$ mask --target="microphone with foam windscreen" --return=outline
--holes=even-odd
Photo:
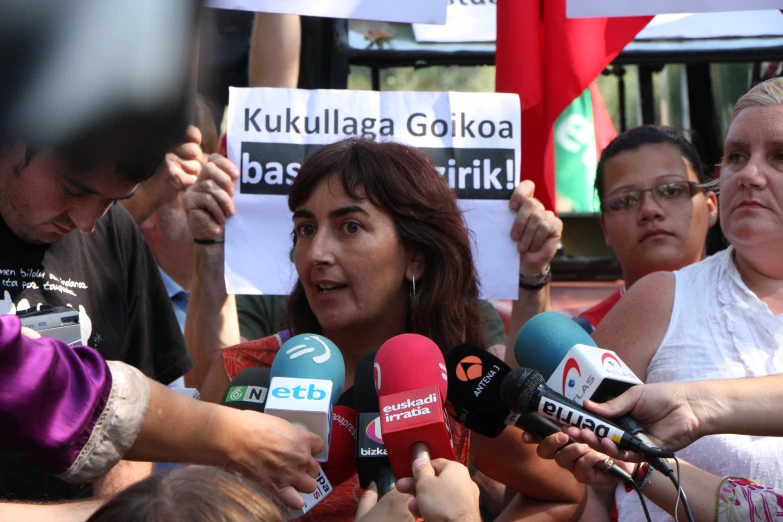
[[[598,438],[609,438],[621,449],[638,452],[646,455],[671,457],[672,454],[649,446],[641,439],[623,430],[618,426],[604,418],[585,409],[580,405],[558,393],[547,386],[542,375],[537,371],[526,368],[517,368],[509,373],[504,379],[501,385],[501,396],[504,403],[511,409],[518,412],[535,412],[548,417],[562,424],[593,431]]]
[[[535,369],[546,379],[550,388],[581,405],[585,399],[602,402],[615,398],[631,387],[642,383],[638,378],[621,360],[615,352],[598,348],[588,333],[575,322],[561,314],[554,312],[544,312],[532,317],[520,330],[515,341],[514,349],[515,357],[520,366]],[[611,420],[620,428],[646,442],[648,446],[656,448],[641,426],[629,415],[623,415]],[[649,462],[665,473],[672,472],[668,463],[662,460],[655,462]]]
[[[663,473],[668,475],[670,468],[664,459],[673,457],[672,453],[662,451],[635,435],[627,432],[607,419],[585,409],[580,405],[556,392],[547,386],[543,377],[539,372],[526,368],[517,368],[509,373],[504,379],[501,385],[501,396],[505,404],[511,409],[520,413],[533,412],[546,416],[562,424],[592,431],[600,439],[609,437],[620,449],[633,451],[643,454],[651,465]]]
[[[270,396],[269,391],[271,387],[271,368],[248,368],[239,373],[230,383],[220,402],[221,405],[237,409],[255,411],[261,413],[273,414],[266,411],[267,400]],[[304,503],[303,507],[298,510],[286,509],[286,520],[293,520],[300,517],[309,511],[322,500],[331,493],[332,489],[329,476],[325,471],[321,470],[315,479],[317,486],[316,490],[309,494],[301,493]]]
[[[572,400],[582,401],[586,398],[599,402],[604,402],[619,395],[631,387],[642,383],[614,352],[598,348],[592,338],[577,323],[561,314],[554,312],[544,312],[533,317],[521,328],[515,341],[514,349],[515,357],[520,366],[536,369],[546,379],[548,385]]]
[[[356,427],[357,413],[353,408],[338,405],[333,407],[331,438],[329,459],[323,465],[323,470],[331,484],[337,486],[352,477],[357,471],[355,456],[357,443],[357,432]]]
[[[562,431],[560,425],[546,417],[535,413],[518,413],[507,406],[501,398],[501,388],[504,378],[511,372],[511,368],[503,361],[485,350],[468,344],[462,344],[450,351],[445,358],[448,374],[448,399],[452,409],[452,416],[459,422],[476,433],[493,438],[499,436],[508,424],[516,426],[541,439]],[[605,471],[625,481],[633,480],[627,473],[616,465],[612,465]],[[564,447],[575,442],[570,436]]]
[[[505,362],[483,349],[467,344],[462,344],[450,351],[445,357],[448,379],[448,399],[453,411],[452,416],[459,422],[468,428],[482,435],[495,438],[500,435],[507,425],[514,425],[524,429],[536,437],[543,438],[561,431],[559,425],[539,415],[511,413],[500,397],[500,387],[503,379],[511,370]]]
[[[456,460],[452,444],[450,429],[444,407],[448,386],[445,362],[439,348],[432,340],[418,334],[403,334],[391,338],[382,345],[375,357],[375,382],[378,393],[382,434],[394,475],[399,478],[412,476],[411,462],[418,456],[427,454],[433,459],[441,458]]]
[[[364,489],[368,488],[371,482],[375,482],[378,489],[379,498],[394,489],[396,479],[393,473],[382,435],[378,399],[377,393],[374,382],[374,363],[377,349],[361,357],[357,366],[354,384],[354,400],[357,411],[357,434],[356,463],[360,485]]]
[[[265,413],[285,419],[292,423],[320,436],[325,441],[324,450],[314,457],[318,462],[326,462],[329,454],[330,437],[332,422],[332,407],[338,400],[343,391],[345,370],[342,354],[332,342],[322,335],[312,334],[302,334],[293,337],[283,344],[273,362],[270,373],[271,377],[270,390],[265,409]]]

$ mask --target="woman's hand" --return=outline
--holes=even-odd
[[[610,457],[593,449],[586,444],[578,443],[571,444],[558,451],[568,440],[568,436],[564,433],[556,433],[545,438],[539,443],[537,451],[539,456],[545,459],[555,460],[559,466],[573,474],[578,482],[589,485],[614,485],[621,481],[617,478],[604,472],[600,469]],[[614,464],[630,474],[633,472],[633,465],[620,460],[613,460]]]
[[[355,518],[355,522],[395,522],[399,521],[404,522],[408,521],[412,522],[413,518],[408,509],[408,505],[410,501],[410,496],[399,492],[396,488],[387,493],[379,501],[377,487],[373,481],[369,487],[361,497],[359,501]]]
[[[644,427],[655,444],[665,451],[677,451],[691,444],[702,435],[703,428],[714,411],[720,408],[719,401],[709,393],[703,393],[701,386],[698,382],[690,383],[676,383],[672,382],[634,386],[619,396],[604,403],[597,403],[587,400],[583,403],[586,408],[610,419],[625,414],[629,414]]]
[[[239,172],[236,166],[226,158],[216,154],[212,154],[204,165],[195,184],[186,191],[184,199],[184,205],[187,213],[189,226],[192,236],[197,239],[216,239],[223,238],[227,219],[235,213],[235,208],[232,199],[234,192],[234,182],[239,176]]]
[[[563,223],[553,212],[545,209],[542,203],[533,197],[535,186],[532,181],[525,180],[518,185],[511,196],[509,204],[512,211],[517,213],[511,232],[512,239],[518,243],[518,249],[520,253],[520,270],[522,274],[529,276],[545,272],[556,253],[562,236]]]
[[[414,516],[423,518],[428,522],[481,522],[479,507],[479,489],[473,481],[467,468],[459,463],[443,459],[430,460],[419,458],[412,463],[413,477],[399,479],[395,487],[401,492],[415,495],[408,505]]]

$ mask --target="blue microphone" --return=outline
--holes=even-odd
[[[302,334],[293,337],[283,344],[273,362],[270,372],[271,379],[269,394],[265,408],[265,413],[279,417],[320,436],[325,442],[324,450],[314,457],[320,462],[326,462],[328,458],[332,421],[332,406],[337,402],[343,391],[345,376],[344,360],[340,351],[330,340],[320,334]]]
[[[516,338],[514,346],[514,355],[520,366],[535,369],[546,379],[550,378],[555,372],[570,350],[576,345],[597,346],[590,335],[571,319],[557,312],[544,312],[536,315],[527,321],[520,330]]]

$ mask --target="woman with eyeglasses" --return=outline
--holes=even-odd
[[[590,333],[632,285],[645,276],[654,272],[676,270],[700,261],[706,256],[705,242],[708,230],[717,221],[717,198],[713,192],[701,188],[703,184],[710,181],[710,177],[693,145],[674,129],[653,125],[634,128],[622,134],[612,141],[603,152],[596,171],[595,188],[601,203],[601,224],[606,243],[615,253],[622,267],[625,284],[622,288],[575,319]]]
[[[721,229],[732,246],[698,263],[677,270],[654,273],[640,279],[644,272],[630,273],[630,261],[635,268],[650,266],[665,267],[664,261],[681,253],[679,268],[703,255],[703,239],[706,228],[715,218],[715,195],[688,189],[687,181],[696,182],[695,174],[674,173],[675,162],[659,175],[647,174],[658,183],[681,183],[683,191],[666,189],[641,192],[654,186],[615,179],[607,168],[602,200],[604,208],[603,224],[608,244],[615,248],[633,285],[592,334],[599,347],[616,351],[635,374],[647,383],[754,377],[783,373],[783,79],[777,79],[755,86],[737,102],[725,140],[719,180]],[[750,477],[772,488],[783,488],[783,439],[742,435],[714,435],[705,437],[678,453],[679,457],[716,476]],[[644,519],[637,496],[618,486],[615,496],[620,521],[634,521]],[[641,173],[663,159],[665,147],[647,148],[651,154],[633,159]],[[651,507],[652,520],[672,520],[663,510]],[[609,162],[608,167],[618,160],[622,153]],[[653,480],[666,480],[658,474]],[[636,205],[636,211],[625,210]]]

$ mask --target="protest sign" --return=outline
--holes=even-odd
[[[419,24],[413,24],[414,36],[417,42],[496,42],[496,32],[497,0],[449,0],[445,25]]]
[[[720,12],[777,9],[783,9],[783,0],[650,0],[640,1],[618,0],[567,0],[567,14],[568,18],[638,16],[679,13]]]
[[[286,14],[295,14],[307,16],[393,22],[438,24],[444,24],[446,20],[446,8],[449,0],[303,0],[206,0],[205,7]]]
[[[508,200],[519,179],[520,151],[520,108],[518,95],[497,93],[378,92],[370,91],[277,89],[273,88],[240,89],[230,88],[227,134],[228,157],[241,169],[234,199],[237,213],[227,223],[225,272],[227,292],[243,294],[288,294],[297,280],[295,267],[291,260],[292,215],[287,206],[287,193],[305,158],[321,146],[351,136],[398,141],[417,147],[428,156],[455,190],[468,227],[473,233],[475,259],[485,298],[514,299],[517,295],[519,256],[516,245],[509,237],[515,215],[509,210]]]

